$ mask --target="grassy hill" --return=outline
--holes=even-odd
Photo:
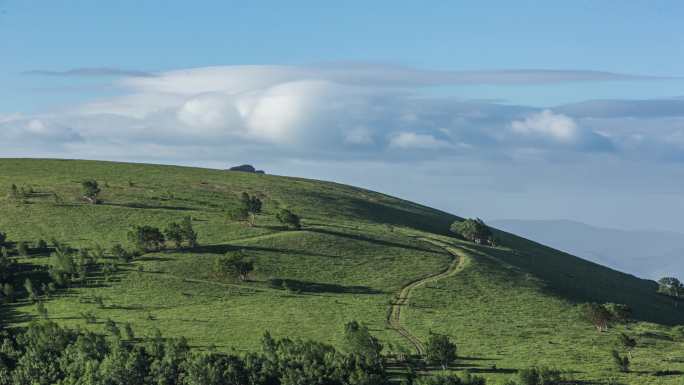
[[[613,377],[626,384],[679,384],[684,378],[684,335],[676,325],[684,322],[684,307],[674,308],[672,300],[656,293],[656,283],[624,274],[504,232],[496,232],[501,241],[498,247],[479,246],[450,236],[447,229],[457,216],[378,193],[340,184],[296,178],[184,167],[69,160],[1,159],[0,164],[0,228],[13,243],[55,239],[77,248],[110,247],[117,243],[126,244],[126,234],[133,224],[161,227],[190,215],[201,246],[146,254],[120,266],[112,280],[93,277],[88,284],[62,290],[45,302],[50,320],[102,332],[105,319],[130,323],[139,336],[151,336],[157,328],[166,336],[185,336],[196,349],[253,350],[265,329],[275,336],[303,337],[331,343],[342,348],[343,324],[354,319],[368,326],[390,352],[414,351],[417,343],[396,328],[401,327],[420,343],[432,332],[447,334],[459,345],[459,370],[469,369],[492,379],[505,379],[516,370],[538,364],[564,369],[580,381],[604,381]],[[619,302],[633,307],[635,321],[600,334],[580,315],[577,305],[586,302]],[[211,274],[214,261],[228,251],[242,249],[256,262],[249,282],[218,279]],[[609,354],[618,333],[624,331],[638,338],[632,373],[620,374],[613,369]],[[264,203],[263,213],[257,216],[255,227],[228,219],[227,211],[237,206],[242,191],[259,196]],[[21,326],[37,317],[35,306],[26,300],[2,307],[5,322]],[[102,188],[102,204],[93,205],[82,202],[80,181],[95,178]],[[303,230],[287,230],[275,220],[275,212],[285,207],[302,216]],[[20,259],[22,263],[49,266],[49,253],[39,253]],[[27,191],[21,202],[3,196],[13,184]],[[268,284],[273,277],[296,283],[296,290],[288,290]],[[402,304],[398,323],[388,322],[398,297]],[[38,280],[35,270],[16,277],[17,288],[27,275]],[[92,312],[98,322],[88,324],[81,315]]]

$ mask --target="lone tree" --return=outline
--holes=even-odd
[[[493,235],[489,227],[480,219],[476,218],[477,219],[468,219],[453,222],[449,229],[453,232],[466,239],[479,244],[493,244]]]
[[[347,346],[351,353],[363,356],[376,362],[381,359],[381,352],[383,347],[377,338],[371,335],[367,327],[360,325],[357,321],[353,320],[345,324],[345,329],[344,338]]]
[[[181,233],[183,239],[187,242],[189,247],[196,247],[198,244],[197,240],[198,236],[193,227],[192,223],[192,219],[189,215],[183,218],[183,219],[180,225]]]
[[[246,281],[250,272],[254,271],[254,264],[252,260],[248,259],[247,255],[241,250],[226,253],[226,255],[215,260],[213,270],[215,275],[219,277],[236,276],[242,281]]]
[[[98,196],[101,191],[96,180],[86,180],[81,183],[82,187],[83,195],[84,199],[85,199],[92,204],[97,204],[101,202],[98,198]]]
[[[619,371],[624,373],[629,372],[630,361],[628,357],[626,356],[621,356],[619,352],[617,350],[613,350],[612,349],[611,354],[614,364]]]
[[[276,215],[277,220],[281,223],[285,225],[290,228],[297,229],[297,230],[301,229],[301,221],[299,216],[287,209],[281,209]]]
[[[446,370],[447,366],[455,361],[457,356],[457,346],[445,335],[430,333],[425,347],[427,362],[434,364],[439,364],[443,370]]]
[[[255,224],[256,214],[261,213],[262,205],[262,201],[256,196],[251,196],[247,193],[243,192],[241,196],[241,206],[248,214],[250,227]]]
[[[618,344],[627,351],[627,352],[631,361],[632,355],[631,353],[633,349],[637,346],[637,342],[636,339],[631,337],[625,333],[620,333],[618,336]]]
[[[623,304],[612,303],[608,303],[603,305],[610,314],[611,316],[611,320],[617,323],[626,323],[630,318],[632,314],[632,310],[630,306]]]
[[[665,277],[658,280],[659,287],[657,292],[673,297],[674,301],[674,306],[677,307],[678,305],[678,299],[684,295],[684,286],[677,278],[671,277]]]
[[[135,245],[139,250],[144,252],[160,250],[165,242],[164,236],[158,228],[147,225],[143,226],[136,226],[128,232],[128,240]]]
[[[586,319],[590,321],[599,332],[608,331],[609,324],[612,319],[612,315],[610,311],[604,305],[596,303],[588,303],[583,306],[583,312]]]

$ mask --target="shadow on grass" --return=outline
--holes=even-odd
[[[269,285],[273,288],[305,293],[335,293],[358,294],[381,294],[384,292],[365,286],[345,286],[336,284],[322,283],[289,279],[274,278],[269,280]]]
[[[195,209],[187,207],[179,206],[153,205],[135,202],[127,203],[104,202],[100,205],[107,206],[111,206],[131,208],[140,209],[164,210],[185,211],[195,211]]]
[[[405,244],[367,237],[359,234],[353,234],[342,232],[319,228],[311,228],[305,230],[311,232],[336,236],[361,241],[372,243],[383,246],[390,247],[394,247],[408,249],[428,253],[437,254],[441,254],[441,252],[431,249]]]

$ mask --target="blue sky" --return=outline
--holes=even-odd
[[[679,229],[684,209],[680,179],[684,145],[684,29],[681,22],[684,3],[677,1],[529,1],[415,2],[391,1],[297,2],[165,1],[0,1],[0,138],[22,144],[0,146],[0,156],[51,156],[163,162],[221,167],[232,162],[251,161],[278,173],[332,179],[386,191],[464,215],[478,215],[488,218],[565,218],[622,228],[641,227]],[[406,176],[406,184],[392,176],[398,173]]]

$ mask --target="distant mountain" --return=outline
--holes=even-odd
[[[645,278],[656,279],[668,275],[684,278],[684,234],[672,232],[639,230],[631,231],[596,227],[578,222],[566,220],[495,220],[487,222],[492,226],[527,238],[607,266]]]

